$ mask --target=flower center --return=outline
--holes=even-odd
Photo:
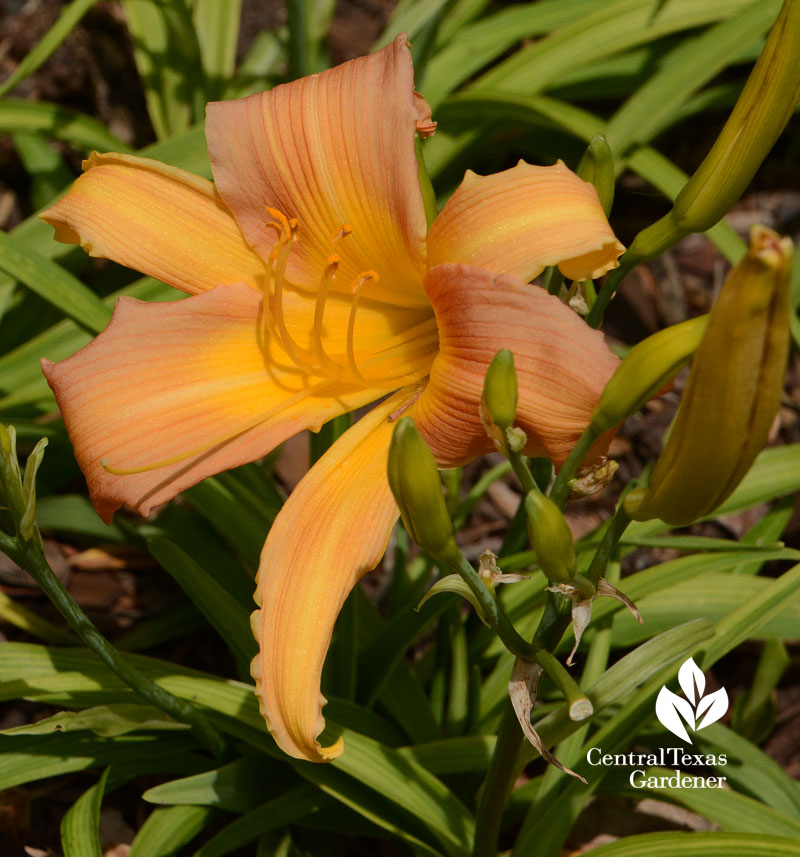
[[[297,368],[310,375],[326,379],[381,389],[396,389],[427,374],[427,366],[400,373],[381,373],[379,363],[397,354],[397,349],[420,337],[430,338],[435,329],[435,319],[429,319],[376,345],[355,349],[356,320],[361,297],[370,284],[379,281],[379,274],[373,270],[362,271],[351,282],[346,294],[350,301],[344,352],[328,353],[323,336],[325,313],[332,287],[338,275],[341,261],[339,254],[333,251],[328,258],[317,288],[310,348],[302,347],[291,334],[287,321],[287,292],[285,273],[293,244],[298,240],[299,224],[297,218],[289,218],[277,209],[265,207],[271,219],[267,225],[278,229],[278,239],[267,260],[267,275],[263,289],[264,300],[261,334],[265,343],[272,341],[282,349]],[[329,241],[332,252],[339,241],[346,241],[353,231],[349,224],[343,224]]]

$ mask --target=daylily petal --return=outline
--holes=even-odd
[[[261,457],[286,438],[377,398],[382,393],[310,377],[272,359],[273,352],[262,349],[259,320],[261,296],[245,285],[224,286],[186,300],[154,304],[121,297],[107,329],[77,354],[57,364],[43,361],[44,372],[55,393],[96,509],[106,522],[123,503],[144,514],[205,477]],[[107,472],[102,463],[115,470],[137,470],[161,463],[157,468],[123,474]]]
[[[94,153],[84,164],[84,173],[55,205],[39,216],[55,228],[57,241],[80,244],[91,256],[107,258],[151,276],[189,293],[200,293],[221,284],[243,282],[261,289],[265,278],[264,262],[246,243],[235,221],[220,199],[212,183],[200,177],[153,160],[127,155]]]
[[[462,263],[529,281],[539,274],[545,266],[558,264],[564,275],[571,279],[598,278],[615,266],[624,248],[611,231],[594,187],[579,178],[561,162],[549,167],[534,166],[521,161],[516,167],[490,176],[480,176],[470,171],[433,223],[427,238],[430,268],[443,263]]]
[[[606,346],[601,332],[591,330],[572,310],[542,289],[505,275],[495,276],[483,270],[462,265],[440,265],[427,274],[425,285],[439,324],[440,350],[433,364],[428,386],[411,413],[442,468],[456,466],[494,448],[481,425],[478,409],[485,372],[497,351],[505,347],[513,352],[519,385],[519,402],[515,424],[527,432],[527,454],[548,456],[557,464],[562,462],[588,423],[601,392],[619,362]]]
[[[244,99],[208,104],[206,134],[216,185],[251,245],[266,258],[273,248],[278,234],[267,206],[299,221],[298,239],[289,256],[287,278],[301,288],[317,289],[332,251],[331,238],[346,226],[353,231],[336,242],[335,251],[341,259],[339,282],[334,288],[346,291],[362,272],[375,271],[380,279],[367,284],[365,295],[404,306],[424,306],[426,302],[421,280],[424,267],[425,214],[417,175],[414,140],[416,122],[425,118],[413,90],[413,67],[404,35],[382,50],[323,72]]]
[[[278,745],[291,756],[317,762],[332,760],[342,752],[342,740],[324,748],[315,740],[325,726],[321,710],[326,701],[319,690],[322,669],[337,614],[355,583],[378,563],[384,552],[398,511],[387,482],[387,457],[393,426],[388,417],[410,399],[405,389],[379,405],[353,426],[325,454],[295,488],[273,524],[262,553],[256,597],[260,609],[252,614],[251,623],[261,651],[251,664],[261,710]]]

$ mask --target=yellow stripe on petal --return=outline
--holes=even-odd
[[[144,514],[205,477],[262,457],[281,441],[306,428],[318,428],[324,421],[375,399],[381,393],[308,376],[289,365],[280,365],[263,345],[259,320],[261,295],[244,285],[223,286],[206,293],[175,302],[151,304],[124,297],[118,301],[110,325],[95,340],[73,356],[57,364],[42,362],[46,377],[54,391],[97,511],[107,522],[123,503]]]
[[[579,280],[599,277],[615,266],[624,248],[613,234],[593,186],[579,178],[561,162],[549,167],[533,166],[521,161],[515,168],[484,177],[470,171],[433,223],[428,238],[429,264],[431,268],[442,263],[461,263],[530,281],[547,266],[558,264],[565,276]]]
[[[64,197],[39,216],[56,230],[55,238],[61,242],[79,244],[89,255],[111,259],[189,293],[204,292],[220,284],[245,283],[259,289],[263,287],[265,273],[264,262],[246,243],[236,223],[220,199],[212,183],[202,178],[156,161],[127,155],[94,153],[84,164],[85,171]]]
[[[414,92],[412,61],[404,35],[381,51],[244,99],[208,104],[206,132],[214,177],[221,196],[235,216],[250,244],[266,259],[279,238],[280,218],[267,212],[268,208],[298,222],[297,237],[288,260],[287,280],[302,288],[317,291],[333,251],[340,257],[340,271],[333,291],[347,291],[367,270],[379,275],[364,291],[362,296],[402,306],[423,307],[427,304],[421,282],[425,264],[426,219],[419,183],[414,141],[417,122],[427,110]]]
[[[506,348],[513,352],[519,388],[516,424],[527,433],[527,454],[546,456],[561,464],[587,425],[601,392],[620,361],[608,349],[600,332],[590,329],[574,312],[544,290],[508,276],[495,276],[481,269],[460,265],[442,265],[431,270],[424,283],[436,314],[440,335],[440,352],[433,363],[427,388],[410,412],[442,468],[456,466],[494,448],[483,428],[478,411],[485,373],[497,351]],[[603,439],[606,447],[613,433]],[[595,447],[594,454],[604,451]]]
[[[342,753],[342,740],[323,748],[316,739],[325,726],[321,710],[326,701],[320,690],[321,673],[337,615],[346,598],[359,579],[380,561],[398,512],[387,481],[387,457],[393,426],[388,417],[410,399],[410,391],[400,391],[371,411],[343,435],[314,466],[294,490],[272,526],[261,557],[256,597],[260,609],[252,614],[252,627],[261,649],[251,665],[261,709],[269,729],[281,749],[293,757],[316,762],[329,761]]]

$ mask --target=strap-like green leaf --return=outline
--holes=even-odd
[[[222,3],[217,0],[196,0],[192,16],[194,21],[203,67],[207,76],[210,96],[218,98],[222,95],[227,79],[231,77],[234,71],[239,30],[242,0],[228,0]]]
[[[297,772],[378,824],[404,836],[403,825],[416,816],[422,831],[427,830],[451,857],[466,855],[473,822],[469,811],[441,781],[401,753],[355,732],[346,733],[346,752],[330,765],[309,765],[294,762],[280,753],[267,733],[251,685],[226,680],[158,660],[134,655],[130,660],[167,690],[219,715],[213,719],[217,727],[296,767]],[[74,706],[79,697],[114,702],[132,699],[129,690],[87,650],[49,648],[27,644],[8,643],[0,647],[0,698],[26,697],[52,700],[59,694],[76,694],[70,702]],[[5,741],[49,740],[58,736],[18,736]],[[74,771],[97,763],[91,759],[78,759]],[[172,735],[169,739],[176,742],[184,736]],[[131,741],[130,735],[112,742]]]
[[[10,77],[0,85],[0,96],[4,95],[43,64],[47,60],[70,33],[84,15],[94,4],[97,0],[74,0],[63,9],[58,19],[20,63]]]
[[[598,8],[596,0],[544,0],[544,2],[520,4],[499,11],[464,28],[455,39],[432,58],[427,68],[422,88],[424,95],[435,109],[457,86],[522,40],[550,32],[585,17]]]
[[[624,838],[593,851],[594,857],[685,857],[690,854],[702,855],[702,857],[800,857],[800,841],[784,837],[749,834],[738,834],[711,832],[695,832],[689,833],[672,832],[648,834]]]
[[[636,789],[636,793],[646,791],[657,798],[663,796],[705,817],[725,831],[783,836],[800,841],[800,822],[789,818],[765,804],[731,790],[722,788],[683,788],[671,786],[663,786],[655,788]],[[661,768],[647,768],[644,773],[645,779],[654,776],[660,778],[674,776],[674,771]],[[724,777],[724,767],[719,771]]]
[[[205,828],[214,815],[214,810],[208,807],[190,806],[172,806],[156,809],[149,815],[132,842],[128,857],[166,857],[173,854],[192,840]]]
[[[753,0],[708,0],[701,4],[688,0],[672,0],[668,4],[655,0],[616,0],[602,5],[592,14],[586,15],[515,54],[486,73],[476,83],[476,87],[531,94],[545,90],[566,71],[592,62],[598,59],[682,30],[698,27],[736,15],[751,4]]]
[[[227,645],[242,663],[248,664],[256,654],[257,647],[250,628],[249,613],[210,573],[179,547],[162,536],[147,539],[148,546],[152,554],[179,584]]]
[[[275,795],[276,791],[288,788],[294,778],[284,770],[280,770],[278,764],[259,755],[258,757],[243,757],[223,767],[167,782],[149,789],[143,795],[144,800],[154,804],[167,805],[196,805],[213,806],[233,812],[247,812]],[[278,781],[281,787],[276,788]]]
[[[636,622],[631,623],[620,611],[614,616],[613,637],[614,647],[627,647],[635,644],[655,632],[667,629],[691,618],[705,617],[712,621],[721,621],[742,604],[767,596],[774,585],[772,579],[747,575],[736,575],[711,573],[682,583],[636,601],[645,621],[646,632]],[[800,597],[795,595],[776,606],[764,621],[763,627],[746,630],[748,636],[773,636],[783,639],[795,638],[800,620]]]
[[[96,295],[71,274],[53,262],[27,248],[11,235],[0,232],[0,269],[16,278],[81,325],[96,333],[105,327],[110,317],[110,311]]]
[[[34,102],[21,99],[6,98],[0,101],[0,132],[5,133],[40,133],[48,137],[74,146],[82,151],[89,152],[93,150],[129,153],[133,149],[112,133],[99,121],[78,111],[48,102]]]
[[[698,742],[705,749],[718,754],[722,751],[729,761],[722,773],[727,776],[730,784],[739,791],[751,795],[781,813],[800,822],[800,785],[786,773],[778,763],[757,746],[731,729],[718,722],[704,728],[698,735]]]
[[[119,703],[111,705],[95,707],[76,712],[65,711],[31,724],[26,724],[5,730],[0,734],[11,735],[43,735],[59,733],[89,731],[101,737],[114,737],[136,731],[187,730],[188,725],[169,719],[163,712],[153,707],[139,704]]]
[[[167,736],[132,735],[119,737],[112,740],[79,733],[55,733],[47,735],[28,735],[0,736],[0,750],[4,762],[0,770],[0,790],[101,765],[132,765],[147,770],[152,760],[165,761],[172,759],[174,766],[180,767],[179,756],[197,747],[196,741],[187,734],[171,733]],[[58,683],[51,678],[52,686],[57,687]]]
[[[61,827],[61,842],[65,857],[102,857],[99,833],[100,808],[109,771],[107,767],[99,781],[78,798],[62,818]]]
[[[192,857],[220,857],[247,845],[266,833],[315,815],[323,808],[332,808],[341,813],[341,807],[331,798],[309,784],[304,784],[294,788],[254,809],[233,821],[217,833],[197,850]]]
[[[195,122],[201,119],[206,101],[205,84],[197,36],[187,4],[182,0],[124,0],[123,6],[133,42],[134,56],[144,90],[149,115],[158,139],[163,139],[173,134],[185,132]]]
[[[645,143],[652,139],[656,129],[663,128],[670,118],[689,97],[740,56],[743,50],[761,37],[775,20],[781,5],[780,0],[760,0],[736,15],[710,28],[699,36],[683,40],[661,63],[658,70],[610,119],[605,134],[616,156],[623,155],[631,144]]]

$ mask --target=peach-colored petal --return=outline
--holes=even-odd
[[[424,282],[436,314],[440,335],[440,351],[433,364],[428,387],[412,409],[414,419],[442,467],[456,466],[493,448],[481,425],[478,409],[485,372],[497,351],[504,348],[513,351],[519,384],[519,401],[516,424],[527,433],[529,455],[545,455],[560,464],[587,425],[600,394],[619,362],[606,346],[601,333],[590,329],[574,312],[544,290],[504,275],[495,276],[481,269],[460,265],[443,265],[432,269]]]
[[[326,701],[319,690],[322,669],[337,614],[355,583],[381,560],[398,511],[387,482],[387,457],[393,426],[388,417],[410,398],[407,388],[376,407],[342,436],[298,484],[274,522],[261,555],[256,601],[260,609],[252,614],[251,624],[261,649],[252,664],[261,710],[279,747],[293,757],[319,762],[336,758],[342,751],[342,740],[323,748],[316,739],[325,726],[321,710]]]
[[[316,291],[332,251],[330,239],[347,225],[352,231],[334,246],[341,259],[340,275],[334,288],[344,290],[363,272],[375,271],[380,278],[367,284],[364,295],[404,306],[424,306],[426,302],[421,282],[424,263],[425,214],[417,176],[414,140],[417,119],[424,119],[413,89],[413,67],[404,36],[379,52],[244,99],[208,105],[206,131],[213,172],[220,194],[236,218],[250,244],[266,258],[276,243],[277,232],[267,206],[299,221],[298,239],[290,252],[287,279],[304,288]]]
[[[108,328],[74,356],[57,364],[43,361],[43,369],[56,396],[97,511],[106,522],[123,503],[144,513],[207,476],[259,458],[289,436],[377,398],[381,392],[312,378],[273,358],[275,351],[262,349],[259,294],[245,285],[233,285],[175,302],[152,304],[124,297],[119,300]],[[134,470],[167,461],[171,463],[133,474],[110,474],[101,461],[114,470]]]
[[[55,228],[57,241],[80,244],[91,256],[108,258],[190,293],[200,293],[221,284],[244,282],[260,289],[264,284],[265,270],[263,261],[246,243],[236,223],[220,199],[212,183],[200,177],[153,160],[126,155],[94,153],[84,164],[84,173],[55,205],[39,216]]]
[[[468,171],[463,181],[431,226],[428,242],[430,268],[445,263],[463,263],[528,281],[539,274],[545,266],[557,264],[569,279],[597,278],[613,268],[624,249],[611,231],[594,187],[579,178],[561,162],[549,167],[533,166],[521,161],[515,168],[485,177]]]

